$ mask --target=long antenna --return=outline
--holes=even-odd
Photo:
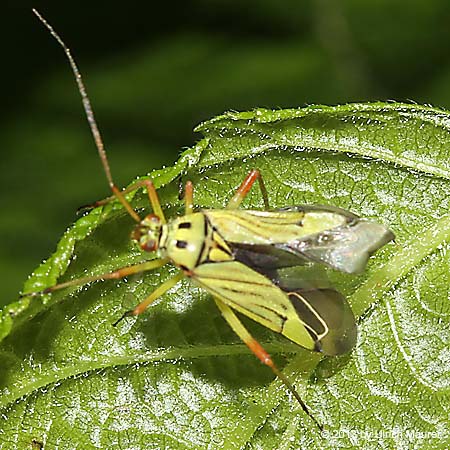
[[[121,202],[128,212],[138,223],[142,220],[140,218],[120,191],[116,186],[113,181],[109,164],[101,135],[95,119],[89,98],[78,67],[69,49],[64,42],[49,23],[43,17],[37,10],[33,8],[32,11],[38,18],[60,45],[64,51],[67,57],[76,81],[80,95],[81,95],[83,107],[101,160],[109,185],[113,193],[117,198]]]

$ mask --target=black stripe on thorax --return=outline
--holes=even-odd
[[[202,262],[203,256],[205,250],[208,232],[209,232],[209,222],[204,214],[202,214],[203,219],[204,223],[203,230],[202,245],[198,254],[198,256],[195,264],[196,268]]]
[[[233,256],[233,253],[230,252],[230,249],[223,247],[221,244],[214,240],[213,236],[215,232],[220,236],[222,240],[226,242],[226,241],[216,227],[213,226],[206,215],[203,215],[204,219],[204,241],[202,245],[201,252],[199,253],[199,257],[195,265],[200,265],[200,262],[207,263],[213,263],[217,262],[209,259],[209,252],[210,248],[206,249],[206,241],[208,241],[208,244],[215,242],[217,248],[219,249],[229,256]],[[203,256],[204,250],[208,250],[207,254]],[[204,261],[202,258],[204,257]]]

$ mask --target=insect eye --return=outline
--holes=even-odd
[[[153,214],[150,214],[146,216],[146,220],[154,224],[158,224],[160,223],[160,219],[157,215]]]
[[[157,241],[153,239],[148,239],[141,243],[141,245],[140,245],[142,250],[151,252],[156,250],[157,248]]]

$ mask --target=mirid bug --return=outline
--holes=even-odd
[[[140,315],[154,301],[186,276],[210,293],[226,321],[253,353],[278,376],[292,393],[308,415],[317,423],[291,383],[277,367],[270,356],[244,326],[234,311],[243,314],[305,348],[328,355],[338,355],[348,352],[355,344],[357,331],[353,312],[344,297],[332,287],[305,281],[284,273],[284,269],[316,263],[347,273],[357,273],[363,271],[371,254],[393,239],[393,233],[383,225],[361,218],[350,212],[336,207],[303,205],[270,210],[267,192],[259,170],[251,170],[224,209],[194,211],[192,182],[186,182],[184,197],[185,215],[166,221],[155,187],[150,180],[141,181],[121,192],[114,183],[100,133],[79,71],[70,51],[55,31],[37,11],[32,10],[62,47],[68,59],[76,79],[86,114],[113,197],[97,203],[93,206],[100,206],[114,199],[118,199],[137,224],[132,237],[143,251],[155,254],[158,258],[139,264],[121,268],[109,273],[76,279],[55,285],[39,292],[27,293],[23,295],[41,295],[71,286],[85,284],[93,281],[122,278],[132,274],[152,270],[170,263],[179,269],[179,273],[166,281],[133,309],[124,313],[113,325],[117,325],[124,317]],[[153,212],[142,219],[125,198],[124,194],[140,188],[146,189]],[[255,182],[259,183],[265,207],[264,211],[238,209]]]

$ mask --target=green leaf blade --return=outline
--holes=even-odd
[[[243,147],[243,155],[237,150],[233,150],[240,157],[250,156],[245,151],[250,146],[255,154],[276,148],[298,148],[302,151],[307,150],[322,150],[347,153],[389,162],[401,167],[449,179],[450,175],[450,159],[446,140],[450,127],[447,116],[443,111],[429,107],[405,104],[379,102],[342,105],[334,107],[326,106],[311,106],[304,108],[274,111],[262,109],[241,113],[227,113],[202,124],[195,129],[220,140],[224,139],[231,149],[234,136],[240,141],[246,140],[250,143]],[[213,152],[213,157],[216,161],[221,157]],[[204,164],[213,163],[205,159]]]
[[[379,439],[385,447],[444,448],[450,437],[444,426],[448,422],[449,260],[449,157],[444,150],[449,114],[426,107],[382,103],[226,114],[200,126],[205,137],[195,148],[186,152],[175,167],[150,174],[160,188],[162,203],[169,217],[182,213],[183,204],[178,198],[178,177],[194,181],[196,205],[201,208],[221,208],[251,168],[261,169],[273,208],[306,203],[337,205],[390,226],[397,235],[396,243],[386,246],[371,260],[366,272],[357,278],[331,272],[330,276],[361,317],[358,347],[344,359],[327,359],[319,363],[319,355],[311,354],[246,320],[250,329],[279,362],[287,373],[326,432],[323,436],[291,400],[277,380],[246,350],[223,321],[208,294],[186,281],[175,287],[138,319],[127,319],[114,329],[111,325],[122,313],[143,299],[175,271],[170,267],[118,281],[110,281],[59,292],[43,298],[24,299],[5,308],[0,350],[1,430],[10,444],[20,449],[35,439],[60,448],[86,447],[187,448],[261,448],[262,442],[270,448],[371,448],[375,434],[387,429],[396,431]],[[113,204],[84,216],[63,237],[54,255],[29,278],[25,289],[36,290],[55,282],[106,271],[141,261],[144,256],[130,244],[129,236],[134,224],[119,205]],[[254,188],[242,207],[262,208],[261,194]],[[149,210],[145,194],[137,193],[130,199],[141,214]]]

